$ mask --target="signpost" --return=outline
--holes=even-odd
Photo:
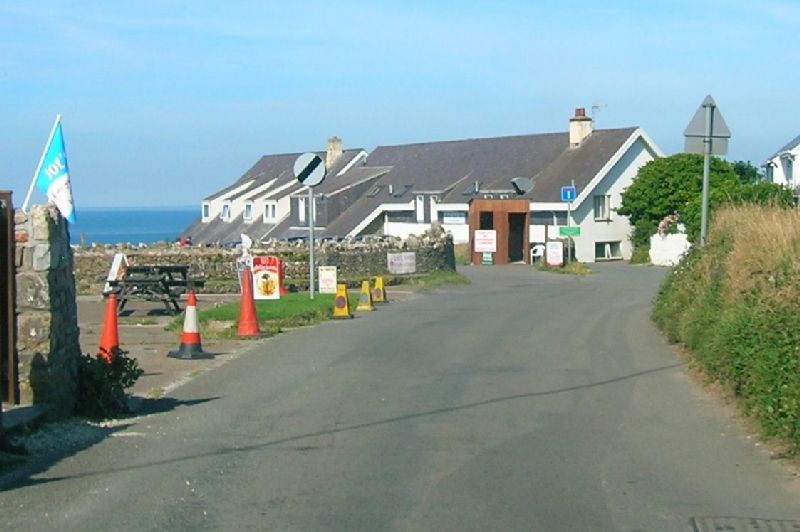
[[[702,200],[700,245],[705,246],[707,238],[710,159],[710,154],[723,155],[727,153],[728,143],[731,134],[713,98],[709,94],[698,109],[684,132],[685,140],[685,152],[690,153],[702,153],[704,158]]]
[[[567,256],[567,263],[569,259],[572,253],[572,245],[571,236],[580,236],[580,227],[574,228],[578,231],[575,233],[571,225],[571,216],[572,204],[575,200],[577,196],[574,180],[572,180],[571,185],[561,187],[561,199],[563,202],[567,202],[568,209],[567,222],[567,227],[559,227],[559,236],[567,236],[570,240],[570,244]]]
[[[313,153],[304,153],[297,158],[293,168],[295,176],[301,184],[308,187],[308,209],[309,231],[309,273],[310,277],[309,288],[310,299],[314,299],[315,285],[314,231],[315,217],[313,187],[317,186],[322,183],[325,177],[326,171],[324,162],[320,156]]]

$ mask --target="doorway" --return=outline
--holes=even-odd
[[[508,213],[508,262],[525,262],[525,249],[524,249],[526,213]]]

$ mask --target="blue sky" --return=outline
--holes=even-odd
[[[15,205],[21,205],[56,114],[61,114],[78,216],[82,206],[147,206],[192,205],[238,178],[263,154],[323,150],[327,138],[337,134],[348,148],[454,139],[565,131],[576,106],[593,110],[597,128],[641,126],[668,155],[683,150],[683,131],[707,93],[714,97],[733,134],[727,159],[761,162],[800,132],[798,116],[800,2],[783,0],[625,1],[372,1],[279,2],[230,0],[222,2],[142,0],[135,2],[0,1],[0,189],[13,189]],[[43,194],[34,192],[34,204],[45,201]]]

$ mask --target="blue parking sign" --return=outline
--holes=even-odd
[[[561,189],[561,200],[564,202],[573,202],[576,198],[576,188],[573,186],[562,186]]]

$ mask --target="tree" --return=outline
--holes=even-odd
[[[733,163],[733,168],[739,179],[740,184],[745,185],[753,185],[762,181],[763,181],[764,177],[763,173],[757,168],[750,163],[750,161],[737,161]]]
[[[653,160],[641,168],[633,182],[622,194],[622,204],[617,213],[628,216],[634,229],[632,237],[634,247],[648,246],[650,236],[656,233],[660,221],[675,212],[679,213],[681,222],[685,224],[689,237],[692,241],[699,233],[700,226],[703,165],[703,156],[696,154],[678,154],[669,157]],[[792,191],[780,185],[764,182],[759,171],[748,162],[739,161],[733,164],[712,156],[710,170],[709,212],[724,203],[751,203],[790,207],[794,205],[794,197]]]
[[[633,182],[622,194],[622,204],[617,213],[628,216],[634,229],[632,237],[634,246],[648,245],[650,236],[655,233],[659,222],[666,216],[678,211],[681,223],[685,224],[690,239],[699,234],[700,225],[703,164],[703,156],[696,154],[677,154],[672,156],[651,161],[641,168]],[[709,178],[710,185],[709,204],[710,210],[724,201],[737,197],[740,180],[731,164],[716,157],[712,157]]]

